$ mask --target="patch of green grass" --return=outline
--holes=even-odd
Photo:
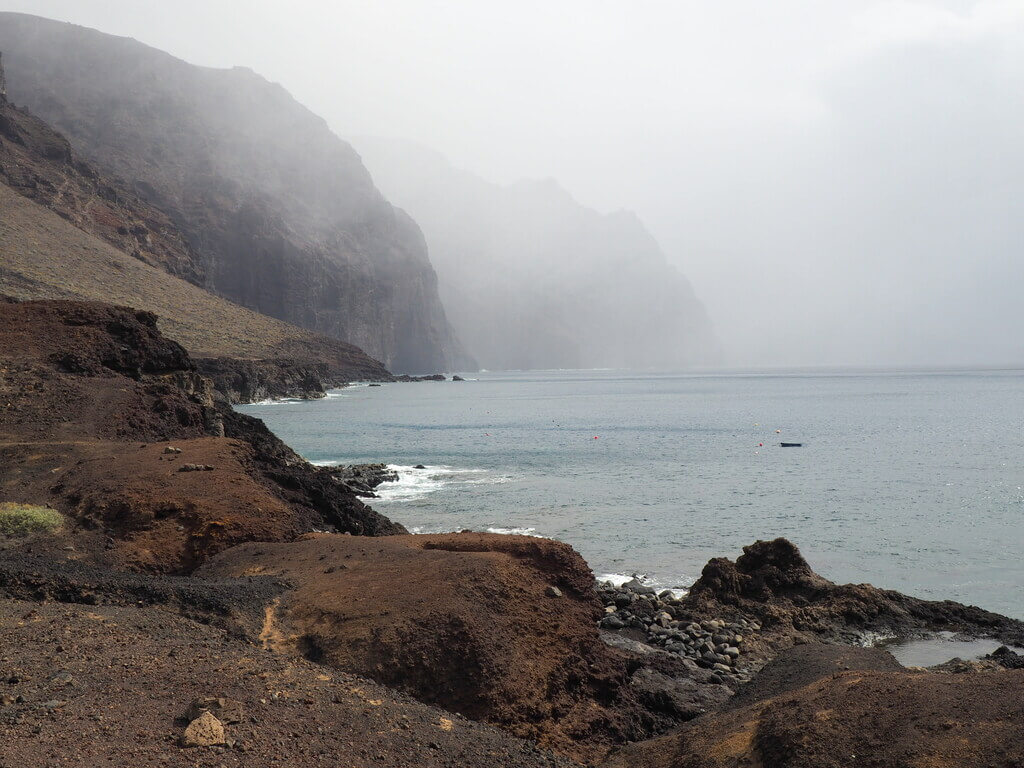
[[[51,533],[56,531],[63,525],[63,518],[57,511],[39,506],[8,502],[0,503],[0,535],[9,537],[22,536],[38,533]]]

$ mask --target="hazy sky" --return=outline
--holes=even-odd
[[[286,87],[344,137],[365,134],[409,138],[441,151],[457,165],[500,183],[527,177],[556,177],[579,201],[603,211],[629,208],[638,212],[705,301],[733,364],[1024,363],[1024,138],[1024,2],[829,2],[825,0],[725,2],[558,0],[251,2],[104,0],[0,0],[0,8],[35,13],[133,37],[193,62],[213,66],[246,65]]]

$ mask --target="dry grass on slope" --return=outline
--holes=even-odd
[[[220,356],[260,359],[333,347],[353,348],[246,309],[214,295],[133,258],[68,223],[55,214],[0,183],[0,292],[21,299],[61,298],[95,300],[149,310],[159,315],[161,331],[187,348],[195,357]]]

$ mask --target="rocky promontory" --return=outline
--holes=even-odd
[[[300,459],[258,421],[217,402],[210,381],[199,374],[184,348],[162,336],[153,314],[104,304],[61,301],[0,302],[0,404],[0,491],[5,499],[53,507],[74,521],[64,534],[66,543],[95,562],[166,572],[188,571],[215,552],[242,541],[257,539],[286,540],[315,529],[332,529],[360,534],[404,533],[404,529],[370,509],[330,475]],[[210,472],[178,472],[186,463],[213,467]]]

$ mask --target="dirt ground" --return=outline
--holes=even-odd
[[[222,631],[153,607],[89,606],[0,600],[0,764],[6,768],[54,768],[58,766],[203,766],[277,766],[293,768],[350,766],[354,768],[449,766],[453,768],[496,767],[553,768],[567,763],[499,730],[417,702],[372,682],[301,660],[273,654]],[[187,723],[180,719],[195,697],[223,697],[241,703],[243,721],[226,726],[228,746],[184,748],[179,743]]]

